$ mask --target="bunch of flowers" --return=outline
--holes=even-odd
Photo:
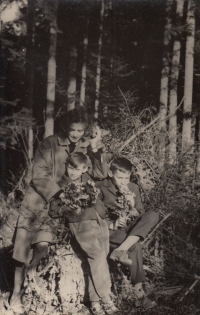
[[[127,186],[120,186],[118,191],[117,193],[117,197],[115,203],[115,207],[114,207],[111,209],[109,209],[109,214],[111,218],[111,219],[115,220],[121,217],[125,219],[126,221],[126,225],[128,226],[131,221],[137,216],[136,214],[137,210],[134,207],[134,198],[137,196],[132,192],[131,192]],[[132,199],[132,203],[131,204],[130,199]]]
[[[72,207],[72,209],[76,210],[78,215],[82,211],[80,210],[90,207],[96,203],[97,198],[100,191],[99,189],[95,187],[95,183],[89,180],[85,183],[75,182],[69,183],[66,187],[62,189],[63,191],[63,195],[62,193],[61,198],[62,202]]]

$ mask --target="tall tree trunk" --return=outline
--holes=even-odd
[[[171,73],[171,86],[169,98],[169,112],[170,116],[169,121],[169,138],[170,142],[169,147],[169,163],[172,165],[176,158],[177,144],[177,121],[176,110],[178,103],[177,91],[179,74],[180,63],[181,45],[180,34],[178,34],[174,41],[173,48],[172,66]],[[182,21],[184,4],[184,0],[177,0],[176,15],[176,26],[180,26]]]
[[[2,137],[0,137],[0,159],[1,163],[0,168],[0,184],[1,192],[4,194],[6,192],[6,188],[5,184],[7,180],[7,172],[6,153],[6,139],[5,139]],[[6,74],[6,70],[7,66],[6,57],[4,54],[2,46],[2,43],[0,43],[0,67],[1,71],[0,82],[0,99],[4,100],[5,98],[5,92]],[[4,117],[5,115],[5,110],[4,106],[0,106],[0,119]],[[1,26],[1,21],[0,24]]]
[[[50,24],[50,38],[49,59],[48,63],[47,84],[47,101],[45,117],[45,131],[44,138],[48,137],[54,133],[54,111],[55,95],[56,73],[56,56],[57,34],[57,3],[56,1],[52,1],[52,20]]]
[[[196,179],[200,180],[200,118],[199,114],[197,120],[198,136],[198,145],[197,150],[198,150],[196,169]]]
[[[182,152],[184,152],[190,148],[191,144],[191,116],[192,112],[193,80],[194,61],[194,57],[195,23],[195,15],[194,17],[195,9],[194,2],[193,0],[189,0],[188,3],[187,21],[188,29],[188,33],[186,41],[186,45],[185,68],[184,92],[184,94],[183,115],[184,115],[183,119],[182,140]]]
[[[105,117],[105,119],[108,115],[108,110],[111,100],[112,95],[113,77],[113,63],[114,59],[113,52],[113,30],[112,32],[113,26],[113,18],[111,17],[112,5],[112,0],[107,0],[105,4],[105,12],[107,12],[108,13],[103,15],[106,16],[107,31],[105,35],[107,38],[107,46],[109,51],[110,49],[109,64],[109,69],[108,78],[109,82],[108,83],[107,102],[104,102],[103,107],[103,117]]]
[[[168,92],[169,70],[169,46],[171,38],[172,16],[171,12],[172,10],[173,0],[167,0],[166,3],[166,22],[164,32],[164,46],[163,50],[162,69],[161,79],[160,98],[160,162],[160,167],[163,167],[165,160],[165,156],[166,124],[167,107],[168,103]]]
[[[86,28],[85,34],[83,42],[83,63],[82,67],[81,82],[80,99],[80,103],[82,106],[85,102],[85,96],[86,84],[87,66],[87,58],[88,40],[88,32],[89,20],[89,16],[88,18]]]
[[[27,37],[26,58],[26,95],[25,99],[26,103],[26,106],[29,110],[31,115],[33,115],[34,95],[34,78],[35,72],[34,74],[35,62],[35,23],[34,16],[35,12],[34,11],[35,9],[34,0],[29,0],[28,13]],[[32,171],[33,149],[33,141],[34,135],[32,126],[30,126],[28,130],[27,139],[27,172],[25,180],[27,185],[28,185],[31,179],[32,175]]]
[[[75,108],[76,92],[76,80],[77,62],[77,49],[76,47],[72,47],[70,50],[70,75],[68,87],[68,102],[67,109],[70,110],[74,108]]]
[[[104,9],[104,0],[101,0],[101,6],[100,19],[99,34],[98,49],[97,64],[96,77],[96,81],[95,98],[95,110],[94,117],[97,118],[98,118],[99,105],[100,89],[101,70],[101,55],[102,47],[103,29]]]

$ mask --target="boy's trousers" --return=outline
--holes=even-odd
[[[107,256],[109,252],[109,232],[107,224],[105,220],[103,220],[97,213],[97,220],[91,220],[83,221],[79,222],[69,223],[70,230],[87,256],[87,258],[90,268],[91,275],[89,278],[89,297],[91,302],[98,301],[101,299],[105,300],[109,300],[111,292],[110,290],[111,284],[110,275],[107,260]]]
[[[158,213],[152,211],[148,211],[140,216],[125,230],[121,230],[119,229],[114,231],[110,229],[110,244],[111,250],[117,248],[127,237],[132,235],[139,236],[141,240],[144,240],[147,235],[150,231],[157,223],[159,219]],[[145,280],[145,275],[143,267],[143,256],[141,244],[137,242],[129,248],[128,253],[129,258],[132,260],[132,265],[129,267],[131,279],[131,283],[134,285]]]

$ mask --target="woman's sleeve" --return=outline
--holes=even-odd
[[[55,194],[56,194],[60,191],[60,187],[59,186],[55,181],[55,180],[52,175],[53,173],[53,159],[52,155],[55,153],[52,150],[50,143],[48,139],[45,139],[39,146],[37,150],[35,155],[35,159],[33,169],[33,173],[32,180],[31,184],[32,188],[36,190],[36,192],[42,196],[46,202],[49,202]]]
[[[89,145],[88,150],[88,155],[92,164],[89,165],[88,172],[93,178],[98,179],[103,179],[107,177],[109,167],[107,162],[106,159],[106,153],[102,151],[102,149],[99,150],[95,153],[93,153],[90,147]]]

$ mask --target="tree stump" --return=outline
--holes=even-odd
[[[70,245],[60,247],[51,245],[48,256],[40,263],[37,279],[33,282],[28,283],[25,288],[22,299],[26,307],[27,313],[31,315],[38,314],[44,315],[51,314],[76,314],[80,313],[86,315],[90,314],[89,310],[84,306],[83,302],[86,301],[87,294],[86,293],[86,287],[88,271],[88,267],[83,255],[79,254],[79,258]]]

